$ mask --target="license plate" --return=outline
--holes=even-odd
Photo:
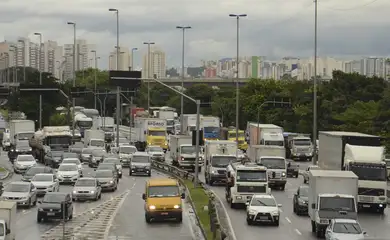
[[[260,216],[259,219],[262,220],[268,220],[268,217],[266,216]]]
[[[166,212],[162,212],[161,215],[165,215],[164,216],[169,214]]]
[[[54,216],[56,214],[54,213],[47,213],[48,216]]]
[[[363,207],[368,208],[372,207],[371,206],[367,204],[363,204]]]

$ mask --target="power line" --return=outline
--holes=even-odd
[[[335,11],[351,11],[361,8],[368,6],[375,3],[376,2],[380,0],[371,0],[371,1],[361,5],[354,6],[350,8],[336,8],[321,6],[323,8]],[[321,1],[318,1],[319,4],[321,4]]]

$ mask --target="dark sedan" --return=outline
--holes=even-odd
[[[69,193],[57,192],[49,192],[45,194],[45,195],[42,201],[39,201],[40,205],[38,207],[37,218],[37,222],[46,221],[53,219],[61,219],[65,218],[65,221],[69,220],[73,218],[73,206],[71,197]]]
[[[88,166],[92,168],[94,168],[98,167],[101,162],[102,162],[105,155],[107,154],[105,150],[99,149],[94,149],[91,154],[88,162]]]
[[[9,153],[8,151],[8,156],[9,160],[13,163],[13,162],[17,157],[18,155],[23,154],[32,154],[32,149],[29,144],[29,141],[27,140],[21,140],[23,141],[19,141],[16,143],[16,147],[10,149]]]
[[[61,151],[52,151],[48,152],[44,159],[44,161],[45,165],[49,166],[53,168],[58,168],[58,167],[61,162],[61,158],[63,154],[63,152]]]
[[[296,193],[294,193],[293,202],[293,211],[298,215],[307,215],[308,213],[308,198],[309,186],[305,185],[303,185],[298,188]]]
[[[299,172],[299,165],[296,163],[292,161],[288,161],[287,168],[287,176],[291,176],[292,177],[298,178]]]

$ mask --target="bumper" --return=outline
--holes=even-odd
[[[113,190],[117,187],[116,186],[115,184],[105,184],[107,185],[103,185],[101,186],[102,190],[102,191],[106,191]]]
[[[146,215],[147,216],[154,219],[166,219],[177,218],[181,218],[182,216],[182,211],[165,211],[167,212],[161,211],[156,211],[152,212],[150,211],[145,213]]]
[[[75,178],[58,178],[60,184],[61,183],[74,183],[79,179]]]
[[[151,172],[151,170],[149,169],[143,169],[135,168],[131,168],[129,171],[133,174],[150,174]]]
[[[296,209],[299,213],[304,214],[308,214],[308,205],[296,205]]]
[[[358,208],[361,209],[383,209],[387,207],[387,203],[386,202],[380,203],[364,203],[358,202]]]
[[[126,159],[127,160],[123,160],[122,158],[122,167],[129,167],[130,165],[130,161]]]
[[[82,200],[88,200],[95,199],[97,197],[96,193],[92,194],[93,193],[72,193],[72,197],[73,199]]]
[[[29,206],[29,199],[17,200],[7,200],[9,199],[3,201],[11,201],[16,203],[18,207],[19,206]]]
[[[248,195],[250,194],[245,194],[241,195],[232,195],[232,202],[236,204],[245,204],[250,201],[253,195],[254,194]]]
[[[311,159],[313,157],[312,154],[291,154],[291,158],[294,159]]]
[[[220,182],[226,182],[226,176],[223,174],[217,174],[219,175],[215,174],[217,175],[210,175],[210,179],[211,181]]]
[[[63,217],[63,215],[61,211],[50,212],[40,211],[38,212],[38,216],[39,218],[52,219],[62,219]]]
[[[157,161],[165,161],[165,157],[164,156],[158,157],[156,157],[152,156],[151,159]]]
[[[285,179],[272,179],[271,181],[270,179],[268,185],[271,186],[282,186],[286,185],[287,180]]]
[[[257,215],[252,215],[247,214],[247,221],[262,223],[274,223],[278,221],[279,221],[280,216],[278,215],[267,215],[269,214],[262,216],[256,216],[262,213],[258,213]]]

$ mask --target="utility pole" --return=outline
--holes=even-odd
[[[135,51],[139,50],[137,49],[139,48],[132,48],[131,59],[131,71],[134,71],[134,55]]]
[[[73,87],[76,87],[76,23],[74,22],[67,22],[68,25],[73,25],[74,30],[74,34],[73,39],[74,37],[73,52]],[[75,134],[75,122],[74,118],[75,112],[75,98],[73,98],[72,101],[72,134],[73,138]]]
[[[94,53],[95,64],[93,65],[95,65],[94,74],[94,108],[97,109],[97,94],[96,96],[97,90],[97,59],[98,59],[96,50],[92,50],[91,52]]]
[[[313,83],[314,87],[313,92],[313,140],[313,149],[314,147],[313,156],[313,164],[315,165],[317,162],[317,157],[318,159],[316,148],[317,150],[317,104],[318,106],[317,99],[317,43],[318,13],[318,0],[314,0],[315,6],[314,5],[315,10],[314,17],[314,46],[314,76]]]
[[[35,33],[33,34],[39,36],[39,41],[40,39],[39,46],[39,58],[38,62],[39,76],[39,84],[42,85],[42,65],[41,67],[42,59],[42,34],[40,33]],[[40,94],[39,97],[39,129],[42,129],[42,94]]]

